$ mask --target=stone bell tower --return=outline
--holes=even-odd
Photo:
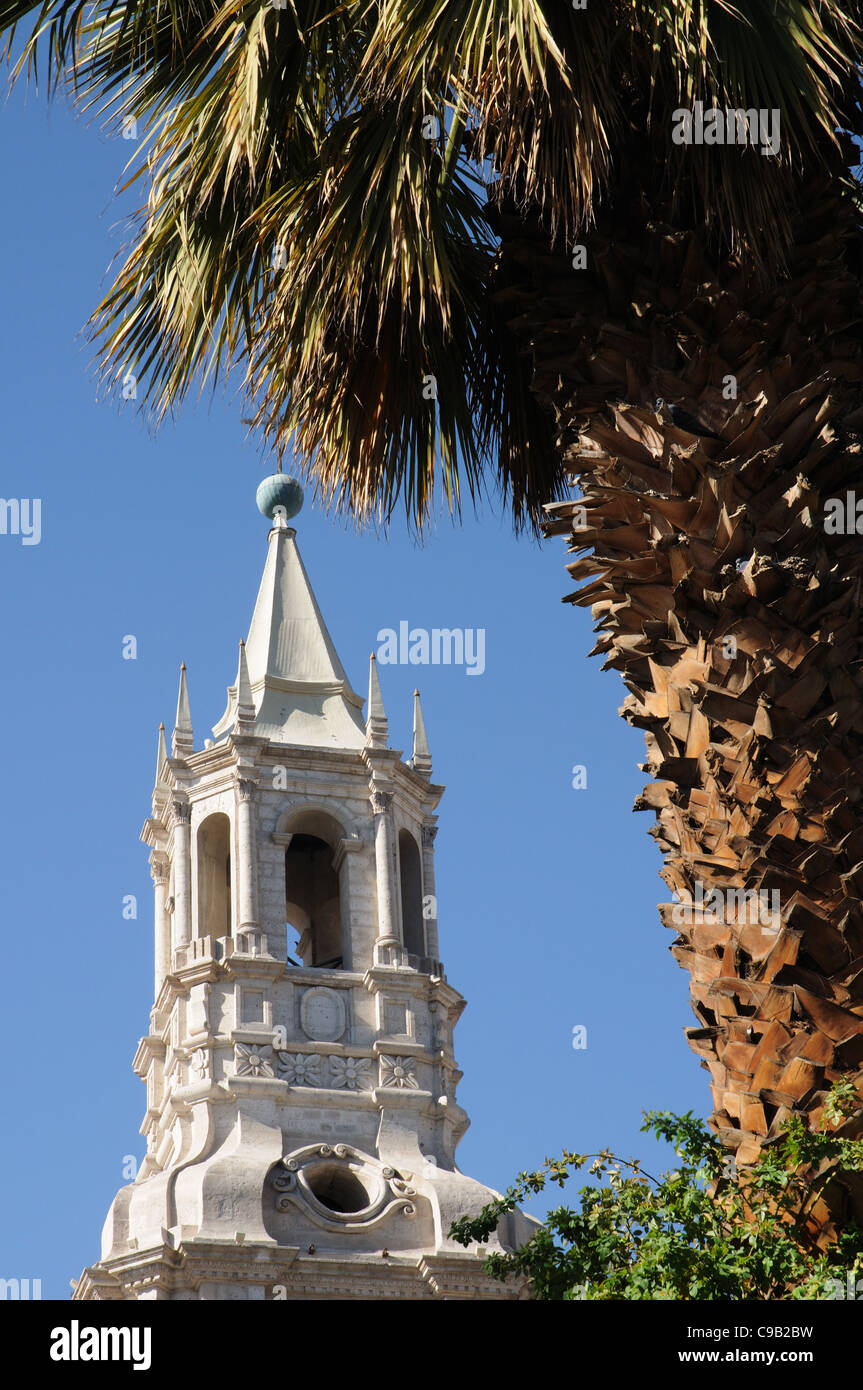
[[[259,488],[259,506],[274,522],[257,602],[222,720],[196,750],[184,667],[169,757],[161,728],[151,815],[143,826],[155,889],[155,1002],[133,1066],[147,1086],[146,1155],[135,1181],[118,1191],[104,1226],[101,1261],[83,1272],[76,1299],[498,1299],[525,1295],[484,1275],[481,1251],[467,1251],[447,1238],[453,1218],[478,1211],[495,1194],[456,1169],[453,1153],[469,1122],[457,1102],[453,1031],[465,1001],[447,981],[439,956],[434,870],[435,812],[444,789],[435,783],[418,694],[414,697],[412,758],[388,747],[388,725],[373,657],[365,721],[322,618],[287,519],[300,511],[302,492],[279,473]],[[533,1224],[517,1212],[499,1234],[506,1249],[524,1238]]]

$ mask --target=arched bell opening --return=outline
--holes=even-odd
[[[338,969],[343,967],[344,955],[342,929],[339,876],[333,866],[333,847],[319,835],[302,828],[293,832],[285,854],[285,912],[287,925],[295,931],[294,944],[288,934],[287,956],[306,967]]]
[[[219,812],[211,814],[200,825],[197,835],[198,936],[225,937],[231,935],[231,824],[228,815]]]
[[[422,872],[420,855],[416,840],[408,830],[401,829],[398,836],[399,865],[402,917],[403,944],[408,953],[422,958],[426,953],[425,933],[423,915]]]

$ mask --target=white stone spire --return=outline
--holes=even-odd
[[[180,677],[175,725],[172,736],[172,753],[174,757],[183,757],[194,750],[194,738],[190,712],[185,663],[181,663]]]
[[[386,748],[388,743],[388,722],[383,701],[375,656],[373,652],[370,656],[369,689],[366,722],[366,747]]]
[[[254,701],[252,694],[244,641],[240,639],[239,646],[238,671],[235,685],[236,697],[236,727],[243,726],[248,729],[254,724],[256,715]]]
[[[294,528],[276,524],[270,532],[268,554],[244,651],[252,703],[256,710],[255,735],[299,746],[357,749],[363,747],[362,701],[351,687],[323,619],[297,548]],[[237,716],[238,692],[236,685],[229,688],[227,710],[212,732],[218,740],[231,732]]]
[[[419,691],[415,688],[414,693],[413,728],[413,744],[410,765],[418,774],[430,779],[432,770],[432,764],[426,730],[421,705]]]
[[[160,722],[158,734],[157,747],[157,761],[155,785],[157,789],[162,789],[166,788],[165,769],[167,761],[167,752],[164,722]]]

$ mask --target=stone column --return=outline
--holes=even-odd
[[[154,885],[155,980],[154,985],[154,1002],[158,997],[163,981],[171,966],[171,928],[170,919],[166,906],[166,896],[169,873],[168,859],[163,855],[153,854],[150,869]]]
[[[421,828],[422,846],[423,912],[427,956],[435,960],[439,960],[439,947],[433,846],[437,831],[437,826],[424,824]],[[426,900],[431,898],[431,905],[426,908]],[[425,915],[430,911],[431,916]]]
[[[238,799],[237,805],[238,825],[238,872],[239,922],[238,931],[257,930],[257,870],[253,799],[256,783],[249,778],[238,778],[236,784]]]
[[[392,820],[392,793],[374,790],[370,793],[375,820],[375,851],[378,909],[378,933],[375,945],[375,961],[379,964],[399,964],[401,956],[401,944],[397,931],[397,918],[395,894],[394,855],[394,834]]]
[[[346,837],[339,840],[333,856],[332,866],[339,879],[340,912],[344,969],[351,970],[366,968],[369,957],[363,958],[362,943],[356,939],[354,912],[355,888],[355,874],[352,864],[353,857],[362,851],[364,843],[358,838]]]
[[[175,799],[171,803],[174,826],[173,843],[174,895],[174,948],[187,945],[191,939],[191,804]]]

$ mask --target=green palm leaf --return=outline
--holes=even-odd
[[[499,281],[494,207],[505,204],[541,220],[550,241],[573,246],[588,227],[635,132],[646,133],[665,189],[729,251],[781,270],[792,170],[835,146],[835,131],[857,121],[853,72],[860,48],[856,6],[791,0],[754,0],[743,8],[722,0],[611,0],[579,10],[559,0],[378,0],[369,4],[247,4],[168,0],[0,1],[0,24],[14,72],[34,71],[47,45],[50,85],[68,81],[82,107],[113,125],[133,117],[146,131],[133,181],[145,194],[109,291],[91,320],[100,369],[109,383],[134,370],[144,404],[158,419],[178,405],[190,388],[238,372],[252,417],[279,456],[290,448],[330,502],[387,517],[399,498],[421,523],[439,486],[452,507],[495,484],[509,495],[517,518],[536,520],[543,504],[562,492],[562,464],[530,387],[530,368],[508,331],[506,289]],[[755,150],[674,147],[668,139],[673,110],[696,102],[780,109],[784,135],[781,158],[767,161]]]

